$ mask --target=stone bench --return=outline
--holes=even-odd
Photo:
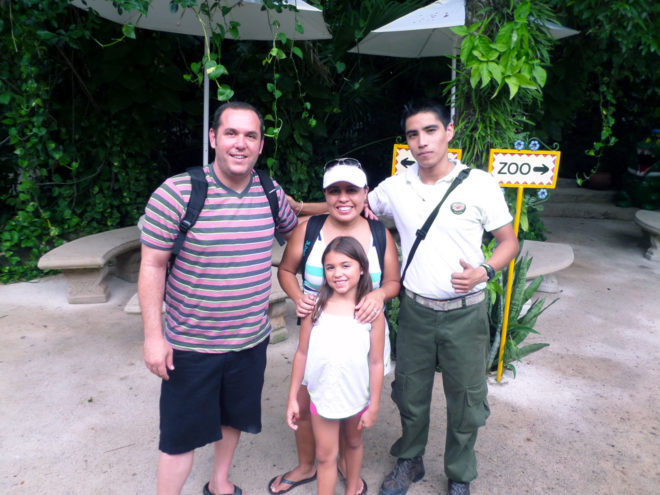
[[[574,262],[574,253],[572,248],[569,244],[525,240],[522,244],[522,248],[518,257],[521,258],[526,254],[533,259],[527,273],[527,280],[532,280],[541,275],[545,277],[538,290],[542,292],[554,293],[559,292],[559,285],[556,276],[553,274],[568,267]]]
[[[644,257],[652,261],[660,261],[660,211],[638,210],[635,214],[635,222],[639,225],[643,232],[648,238],[650,242],[650,246],[645,253]]]
[[[140,256],[140,233],[137,226],[131,226],[82,237],[66,243],[50,251],[42,256],[38,263],[38,267],[43,270],[62,270],[68,284],[67,300],[71,304],[103,303],[109,299],[110,291],[105,279],[110,271],[110,262],[114,260],[114,274],[123,279],[130,282],[136,282],[139,270]]]
[[[280,286],[277,277],[277,267],[271,267],[272,281],[272,288],[269,300],[269,306],[268,313],[272,328],[270,344],[274,344],[288,339],[288,330],[286,326],[285,317],[286,303],[287,295]],[[130,314],[141,314],[141,310],[137,292],[128,302],[123,310]],[[165,309],[165,305],[163,303],[163,313]]]

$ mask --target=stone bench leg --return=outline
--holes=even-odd
[[[108,266],[95,269],[87,269],[63,270],[68,286],[67,296],[69,304],[78,304],[101,303],[105,302],[109,299],[110,291],[105,279],[108,273]]]
[[[268,313],[272,329],[272,332],[270,338],[270,344],[280,343],[288,338],[288,329],[287,329],[284,316],[286,307],[286,297],[279,299],[271,300],[269,306]]]
[[[556,276],[552,274],[544,275],[543,280],[537,290],[540,292],[551,293],[559,293],[560,291],[559,284],[558,280]]]
[[[116,257],[115,262],[115,272],[116,276],[128,282],[136,283],[138,279],[139,270],[141,258],[141,252],[138,248],[138,250],[127,252]]]
[[[660,235],[652,232],[646,231],[647,236],[650,242],[650,246],[645,253],[644,257],[652,261],[660,261]]]

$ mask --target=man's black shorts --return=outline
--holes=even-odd
[[[261,432],[261,399],[266,363],[266,352],[269,338],[254,347],[246,350],[219,354],[174,350],[174,370],[169,371],[169,380],[162,382],[160,404],[160,435],[159,450],[172,455],[185,453],[222,438],[221,426],[229,426],[243,432],[256,433]]]

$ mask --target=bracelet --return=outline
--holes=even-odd
[[[493,279],[494,278],[496,273],[493,267],[486,263],[484,263],[479,266],[484,268],[486,272],[487,276],[487,278],[489,281]]]
[[[301,211],[302,212],[304,205],[304,201],[301,200],[300,203],[300,207],[298,211],[296,212],[296,216],[300,215]]]

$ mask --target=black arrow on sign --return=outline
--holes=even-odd
[[[533,170],[535,172],[539,172],[542,174],[544,174],[550,170],[544,163],[542,166],[538,167],[534,167]]]
[[[401,161],[401,165],[407,168],[408,167],[416,163],[414,160],[410,160],[410,159],[406,157]]]

